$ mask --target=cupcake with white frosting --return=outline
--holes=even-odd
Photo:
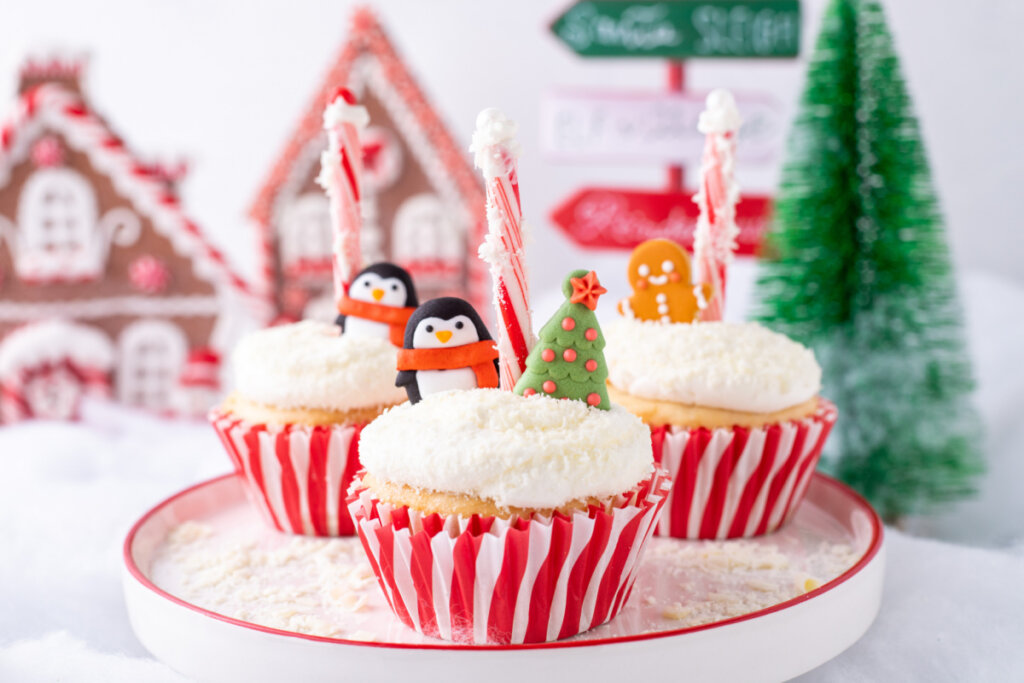
[[[297,534],[328,536],[353,534],[354,530],[344,503],[345,492],[359,467],[357,447],[361,428],[389,407],[405,401],[405,391],[395,386],[397,348],[384,338],[341,333],[339,326],[310,320],[261,330],[240,340],[231,357],[235,391],[209,417],[240,474],[244,476],[250,498],[276,529]]]
[[[601,291],[594,275],[572,278],[572,297],[543,329],[514,392],[490,389],[444,392],[390,409],[364,430],[359,450],[364,470],[354,483],[347,503],[372,566],[395,614],[407,625],[427,635],[469,644],[542,642],[571,636],[610,620],[628,599],[646,540],[653,531],[670,485],[663,471],[654,465],[647,426],[623,408],[608,404],[603,385],[603,340],[592,312]]]
[[[606,326],[609,397],[643,419],[650,426],[655,459],[672,474],[674,485],[657,532],[681,538],[727,538],[753,536],[776,530],[791,517],[802,499],[836,415],[835,406],[818,396],[822,372],[811,350],[756,323],[670,322],[622,318]]]

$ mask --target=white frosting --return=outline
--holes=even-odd
[[[505,172],[505,163],[502,159],[503,151],[508,153],[514,160],[520,156],[520,146],[516,139],[518,124],[504,115],[500,110],[493,108],[486,108],[479,113],[476,122],[476,127],[471,140],[470,150],[474,155],[475,164],[483,173],[486,178],[497,177]]]
[[[364,129],[369,124],[369,114],[364,106],[356,104],[349,104],[342,96],[338,97],[326,107],[323,114],[323,126],[327,130],[346,123],[352,124],[358,129]]]
[[[663,324],[659,322],[620,318],[603,327],[607,345],[604,351],[609,372],[609,380],[616,388],[638,397],[747,412],[769,413],[795,406],[812,398],[820,391],[821,371],[812,351],[784,336],[755,323],[736,323],[714,322]]]
[[[359,455],[364,466],[376,478],[427,490],[470,495],[506,507],[550,508],[588,497],[610,497],[627,491],[651,473],[653,463],[649,432],[639,419],[616,405],[610,412],[590,407],[580,401],[554,399],[538,395],[527,398],[494,388],[433,394],[414,405],[406,403],[388,411],[362,430]]]
[[[237,392],[248,400],[280,408],[297,408],[339,410],[394,404],[406,400],[405,390],[395,386],[398,350],[385,339],[342,336],[336,325],[314,321],[303,321],[261,330],[242,339],[232,353],[232,364]]]
[[[728,90],[717,89],[710,92],[706,99],[706,109],[700,115],[698,122],[698,131],[705,134],[714,133],[724,133],[738,130],[743,122],[733,96]]]

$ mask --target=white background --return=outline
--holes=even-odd
[[[194,167],[183,188],[187,208],[247,275],[256,272],[256,239],[244,222],[245,211],[345,38],[352,2],[299,0],[267,2],[31,0],[8,7],[0,24],[0,93],[13,93],[16,68],[25,50],[57,46],[87,50],[93,55],[87,82],[92,101],[135,148],[147,154],[188,157]],[[559,87],[650,90],[664,87],[665,67],[659,60],[582,60],[551,36],[546,26],[570,0],[385,0],[376,7],[395,43],[457,139],[467,146],[478,110],[497,105],[521,123],[523,208],[535,231],[530,260],[536,290],[555,284],[571,265],[601,266],[605,259],[575,250],[549,223],[546,216],[559,201],[583,185],[659,186],[665,175],[658,167],[550,164],[539,153],[537,116],[543,94]],[[1024,282],[1024,247],[1017,203],[1024,171],[1024,135],[1021,112],[1024,78],[1019,30],[1024,24],[1024,4],[1011,0],[887,0],[885,6],[921,120],[957,263]],[[802,82],[803,61],[706,61],[688,64],[688,84],[695,89],[718,87],[771,92],[791,112]],[[771,190],[777,173],[773,167],[740,167],[738,178],[747,190]],[[825,0],[804,0],[804,52],[812,47]]]

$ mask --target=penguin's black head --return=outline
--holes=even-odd
[[[366,267],[357,274],[349,287],[348,296],[354,300],[367,301],[395,307],[414,307],[418,305],[418,299],[412,279],[408,272],[400,266],[386,262],[379,262]]]
[[[460,346],[474,342],[493,339],[480,317],[470,303],[458,297],[441,297],[427,301],[416,309],[408,321],[405,331],[403,345],[405,349],[424,348],[443,348]]]

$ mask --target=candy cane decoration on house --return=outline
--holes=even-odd
[[[348,89],[340,88],[324,111],[323,124],[328,136],[328,146],[321,156],[321,171],[317,181],[329,196],[333,229],[332,258],[335,301],[339,301],[347,289],[351,279],[361,266],[360,234],[362,226],[361,209],[362,174],[362,151],[359,138],[360,131],[368,125],[369,117],[365,107],[358,105],[355,97]]]
[[[524,258],[522,218],[516,164],[520,146],[515,139],[517,125],[497,109],[485,109],[478,116],[470,150],[475,154],[475,164],[482,172],[486,187],[488,232],[479,250],[480,257],[489,264],[494,290],[494,301],[499,325],[497,340],[499,353],[500,387],[511,391],[525,369],[527,356],[535,340],[532,328]]]
[[[712,285],[712,295],[700,313],[700,321],[717,321],[722,319],[724,309],[727,268],[733,257],[739,231],[735,218],[735,208],[739,198],[739,189],[734,180],[736,134],[742,122],[732,95],[729,91],[719,89],[711,92],[706,99],[706,109],[699,117],[698,130],[707,136],[702,160],[700,188],[694,199],[700,208],[694,239],[695,279],[697,285],[708,283]]]

